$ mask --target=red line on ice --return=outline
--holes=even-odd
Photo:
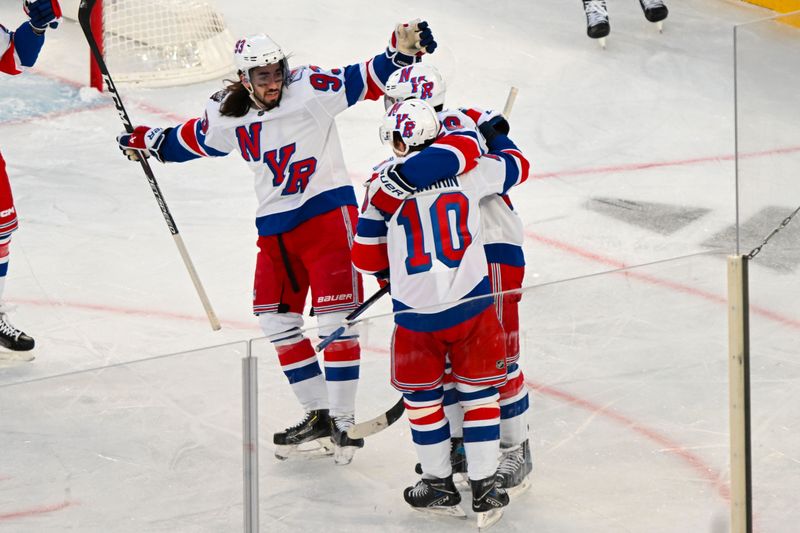
[[[654,285],[664,287],[677,292],[681,292],[723,305],[727,305],[727,297],[718,295],[707,291],[633,270],[617,272],[618,274]],[[589,260],[616,268],[624,268],[628,265],[623,262],[536,233],[526,229],[526,238],[531,239],[556,248],[571,254],[579,256]],[[795,329],[800,329],[800,320],[784,316],[763,307],[751,305],[749,310],[754,314],[775,321]]]
[[[630,172],[665,167],[682,166],[735,160],[735,154],[728,154],[666,161],[635,163],[598,167],[566,170],[538,173],[532,173],[529,178],[534,179],[556,178],[592,174],[600,174]],[[800,145],[763,151],[744,153],[740,154],[740,159],[745,159],[793,153],[800,151]]]
[[[76,504],[75,502],[65,501],[60,503],[36,507],[19,511],[4,513],[0,513],[0,521],[5,521],[29,517],[37,516],[61,510]]]
[[[14,303],[45,307],[60,306],[77,309],[115,313],[117,314],[147,317],[156,317],[195,322],[206,322],[207,318],[203,315],[194,315],[165,311],[161,311],[150,309],[137,309],[88,303],[72,302],[63,302],[55,303],[47,301],[28,299],[13,299]],[[225,326],[240,329],[258,329],[256,321],[249,322],[226,320],[221,322]]]
[[[656,431],[634,421],[630,418],[617,412],[611,411],[604,407],[560,390],[526,379],[526,384],[534,391],[557,399],[595,414],[599,414],[624,426],[634,432],[657,444],[678,457],[689,466],[703,479],[713,486],[723,500],[730,501],[730,487],[721,480],[722,475],[704,462],[700,457],[687,450],[681,445]]]

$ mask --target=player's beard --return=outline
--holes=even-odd
[[[266,101],[260,97],[256,97],[262,108],[264,110],[268,111],[278,107],[282,98],[283,88],[281,84],[281,88],[277,90],[277,97],[269,101]]]

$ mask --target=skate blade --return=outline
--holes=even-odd
[[[513,487],[505,488],[506,493],[508,494],[511,499],[513,499],[520,495],[529,489],[531,485],[530,479],[527,475],[521,483]]]
[[[664,27],[663,21],[660,21],[656,23],[657,28],[659,32],[659,33],[663,33],[663,25]]]
[[[282,460],[309,460],[329,457],[334,454],[334,447],[329,437],[324,437],[298,445],[276,445],[274,454],[277,459]]]
[[[455,506],[437,507],[423,507],[421,508],[413,507],[413,509],[422,513],[434,516],[443,516],[461,519],[466,519],[467,517],[465,512],[460,505],[453,505]]]
[[[478,531],[483,531],[489,528],[499,521],[503,514],[503,509],[494,509],[484,512],[476,513]]]
[[[333,451],[334,461],[336,465],[346,465],[351,463],[355,453],[360,447],[354,446],[335,446]]]
[[[604,37],[602,37],[597,39],[598,43],[601,48],[605,50],[606,48],[606,38]]]
[[[32,350],[28,351],[0,351],[0,362],[6,363],[27,362],[31,361],[35,359],[35,355]]]

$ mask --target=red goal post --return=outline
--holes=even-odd
[[[110,72],[118,84],[135,84],[148,87],[175,86],[224,77],[236,71],[232,61],[233,40],[222,16],[210,0],[99,0],[93,12],[92,27]],[[76,20],[80,0],[60,0],[65,18]],[[96,64],[91,59],[90,74],[90,85],[102,90],[102,79]]]

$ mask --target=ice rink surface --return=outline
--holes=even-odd
[[[527,290],[522,301],[522,365],[533,396],[529,418],[534,461],[533,488],[513,502],[493,532],[725,532],[730,504],[725,256],[734,251],[736,218],[733,53],[733,26],[769,16],[769,11],[731,0],[672,0],[663,35],[646,22],[636,0],[608,0],[612,30],[605,51],[587,38],[579,1],[497,2],[252,2],[217,2],[234,36],[266,31],[291,54],[290,63],[335,67],[366,59],[382,51],[396,22],[427,18],[441,47],[430,59],[448,78],[448,106],[501,107],[512,84],[520,90],[511,118],[511,134],[533,163],[533,177],[511,195],[526,227]],[[250,311],[256,237],[251,173],[237,157],[154,167],[160,185],[224,329],[212,333],[141,169],[121,156],[115,142],[122,125],[109,99],[87,88],[88,50],[77,23],[67,21],[49,36],[38,65],[23,76],[0,78],[0,147],[8,166],[21,225],[14,237],[5,299],[18,307],[11,319],[36,339],[35,362],[0,362],[0,532],[217,532],[242,530],[241,360],[248,340],[261,334]],[[347,468],[329,462],[279,462],[272,458],[271,434],[298,421],[301,414],[267,343],[256,341],[252,353],[259,357],[261,531],[472,531],[474,523],[424,517],[402,502],[402,488],[415,482],[415,458],[406,420],[371,438]],[[800,483],[800,366],[797,361],[800,332],[800,221],[794,220],[751,264],[754,516],[756,532],[794,532],[800,519],[795,496]],[[742,252],[754,246],[800,204],[798,30],[769,22],[741,42],[740,159]],[[134,123],[168,127],[202,113],[206,98],[221,87],[220,81],[163,89],[119,88]],[[363,356],[358,418],[373,416],[396,400],[388,381],[389,302],[383,301],[362,328]],[[383,103],[367,101],[345,112],[336,120],[357,196],[370,168],[387,154],[376,136]],[[0,1],[0,22],[13,28],[23,20],[18,1]],[[787,55],[777,68],[759,52],[770,50]]]

